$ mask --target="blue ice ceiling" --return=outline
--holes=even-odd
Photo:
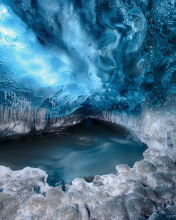
[[[129,112],[136,112],[146,105],[160,105],[169,101],[176,94],[175,53],[176,34],[175,25],[175,1],[171,0],[160,1],[154,0],[114,0],[110,1],[106,0],[3,0],[0,4],[0,90],[2,97],[5,91],[14,92],[19,97],[23,97],[30,101],[35,108],[48,107],[51,111],[63,114],[68,114],[78,108],[84,103],[103,109],[112,109],[125,110]],[[50,100],[54,101],[54,107],[49,104]],[[1,98],[1,102],[5,101]]]

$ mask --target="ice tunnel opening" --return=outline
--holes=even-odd
[[[129,166],[133,166],[135,162],[143,158],[142,153],[146,150],[146,146],[136,142],[126,136],[127,133],[125,129],[119,126],[104,121],[87,118],[82,121],[78,124],[65,128],[60,134],[56,134],[56,132],[50,133],[44,133],[37,135],[28,136],[18,139],[8,140],[1,142],[0,147],[1,154],[0,155],[0,164],[7,166],[14,170],[22,169],[29,166],[30,167],[40,168],[46,171],[49,175],[48,180],[49,185],[54,186],[59,185],[63,182],[69,183],[76,178],[82,177],[89,181],[96,175],[102,175],[114,172],[117,164],[128,164]]]

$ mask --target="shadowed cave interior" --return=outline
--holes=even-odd
[[[147,147],[139,143],[137,143],[132,140],[125,138],[127,133],[123,128],[104,122],[93,119],[85,119],[79,124],[67,128],[62,131],[62,135],[53,133],[50,134],[46,133],[35,136],[28,136],[18,139],[7,140],[0,143],[0,164],[10,167],[13,170],[18,170],[29,166],[43,169],[49,174],[48,181],[49,184],[55,186],[60,185],[61,182],[69,183],[74,179],[80,177],[91,178],[95,175],[101,175],[115,172],[115,168],[117,164],[125,163],[132,167],[136,161],[142,159],[142,154]]]

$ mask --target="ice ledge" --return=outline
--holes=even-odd
[[[122,126],[129,131],[132,138],[140,141],[146,144],[150,148],[159,150],[162,156],[167,156],[171,158],[176,162],[176,116],[175,118],[176,112],[176,108],[174,104],[172,106],[162,107],[153,109],[149,109],[143,110],[141,114],[137,115],[115,112],[103,112],[103,114],[98,116],[94,116],[94,118],[100,119],[114,123]]]
[[[95,176],[93,181],[89,183],[82,178],[74,179],[71,185],[66,185],[66,191],[63,191],[61,187],[51,187],[46,183],[47,175],[43,170],[28,167],[19,171],[13,171],[6,167],[0,165],[0,219],[26,220],[30,219],[53,220],[78,220],[99,219],[104,220],[111,219],[120,220],[155,219],[175,219],[176,215],[176,165],[168,156],[160,156],[160,152],[155,149],[148,149],[144,154],[144,160],[136,162],[132,168],[127,165],[119,165],[116,167],[117,173],[100,176]]]
[[[18,135],[21,135],[33,133],[39,133],[43,131],[52,131],[79,123],[82,120],[87,117],[94,118],[106,121],[122,126],[130,132],[131,137],[140,141],[148,145],[149,148],[153,148],[159,150],[163,156],[165,155],[171,157],[175,162],[176,160],[176,107],[173,103],[173,106],[162,107],[153,109],[147,109],[143,110],[141,114],[136,115],[128,114],[124,112],[112,111],[108,112],[102,111],[104,112],[99,111],[98,114],[88,115],[83,115],[80,113],[73,113],[69,115],[58,118],[47,114],[46,109],[38,109],[40,110],[32,109],[23,109],[20,111],[13,112],[11,108],[0,108],[0,138],[7,137]]]

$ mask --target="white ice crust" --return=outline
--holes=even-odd
[[[138,117],[114,112],[110,113],[103,112],[99,119],[106,120],[125,127],[129,132],[132,138],[135,138],[148,145],[148,149],[144,153],[144,159],[135,163],[133,167],[123,164],[116,166],[116,173],[100,176],[96,174],[92,182],[88,183],[82,178],[78,178],[72,181],[72,184],[65,185],[66,191],[62,190],[61,186],[56,187],[52,187],[47,184],[47,174],[42,170],[28,167],[18,171],[13,171],[9,168],[0,165],[0,218],[10,220],[31,220],[35,219],[48,220],[86,220],[90,219],[105,220],[128,220],[147,219],[151,220],[164,219],[176,219],[176,156],[176,134],[175,136],[176,127],[174,109],[168,113],[165,108],[156,110],[145,111]]]

